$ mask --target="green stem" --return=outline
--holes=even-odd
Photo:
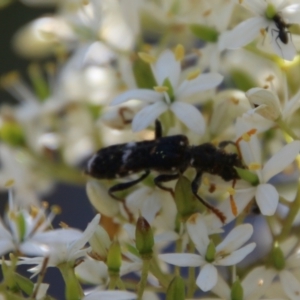
[[[52,177],[59,181],[61,181],[74,184],[78,184],[82,185],[86,183],[85,177],[83,176],[82,172],[77,169],[75,169],[64,164],[59,162],[59,163],[54,162],[46,159],[46,158],[38,156],[37,154],[28,149],[24,149],[24,155],[28,155],[29,159],[33,161],[35,166],[39,168],[39,171],[43,172],[48,177]]]
[[[142,300],[142,295],[143,297],[144,290],[146,286],[148,275],[149,270],[151,261],[150,259],[144,259],[143,262],[141,277],[140,281],[138,285],[138,289],[137,294],[138,298],[136,299],[141,300]]]
[[[82,299],[84,295],[80,284],[75,274],[74,269],[74,268],[66,263],[62,263],[64,264],[57,265],[63,277],[65,284],[65,299],[68,300],[77,300]]]
[[[290,206],[289,212],[286,218],[283,223],[284,225],[281,232],[277,237],[277,239],[279,242],[285,239],[289,234],[296,216],[298,214],[300,206],[300,184],[299,182],[298,187],[296,198],[292,203]]]
[[[114,273],[112,274],[110,274],[110,280],[108,289],[110,290],[114,290],[116,287],[119,280],[119,275],[117,275]]]
[[[188,272],[188,276],[187,293],[187,298],[192,298],[194,294],[196,289],[196,286],[195,281],[196,283],[195,274],[195,268],[193,267],[189,267]],[[192,241],[190,239],[189,244],[189,253],[194,253],[195,251],[195,247]]]
[[[168,275],[164,274],[161,270],[157,263],[153,258],[151,262],[150,269],[151,273],[158,279],[161,285],[165,288],[167,288],[169,284],[170,280],[168,279]]]
[[[282,131],[283,131],[295,140],[298,140],[299,138],[290,128],[280,117],[276,122],[276,123]]]

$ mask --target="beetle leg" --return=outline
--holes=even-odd
[[[156,186],[163,190],[170,192],[173,197],[175,196],[174,193],[173,189],[171,188],[166,187],[161,184],[164,182],[168,182],[176,179],[179,178],[179,173],[175,173],[177,174],[166,174],[158,175],[158,176],[154,178],[154,182]]]
[[[201,183],[202,173],[201,171],[198,171],[196,175],[196,176],[192,182],[191,187],[193,193],[196,198],[205,206],[210,210],[220,219],[222,223],[225,223],[226,219],[225,215],[219,210],[215,207],[211,205],[208,203],[197,194],[199,187]]]
[[[161,123],[157,118],[155,121],[155,139],[158,139],[162,137],[162,128]]]
[[[150,173],[150,172],[148,169],[142,176],[135,180],[129,182],[121,183],[115,185],[110,188],[109,188],[108,192],[111,197],[117,200],[124,200],[120,198],[119,198],[112,193],[125,190],[137,184],[146,178]]]

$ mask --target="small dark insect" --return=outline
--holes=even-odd
[[[288,44],[289,40],[288,34],[290,34],[290,32],[288,29],[290,25],[290,24],[285,23],[285,22],[282,17],[278,14],[276,14],[272,19],[274,22],[277,28],[277,29],[272,28],[272,35],[274,31],[275,32],[277,33],[276,39],[275,40],[278,46],[280,47],[277,41],[278,39],[284,44]]]
[[[120,201],[113,193],[127,189],[140,182],[150,174],[150,171],[156,171],[161,174],[154,178],[154,182],[156,186],[162,189],[173,193],[173,189],[166,187],[162,183],[177,179],[189,167],[196,169],[196,175],[191,185],[192,192],[199,201],[218,216],[224,224],[226,218],[221,211],[211,205],[201,198],[197,193],[203,173],[208,173],[218,175],[226,181],[235,180],[240,178],[234,167],[244,168],[242,163],[238,155],[234,153],[225,153],[224,148],[228,145],[234,142],[227,141],[223,142],[217,147],[210,143],[205,143],[198,146],[190,146],[187,137],[183,135],[178,135],[162,137],[162,131],[160,122],[156,120],[155,135],[155,139],[150,141],[134,142],[123,144],[119,144],[100,149],[88,162],[85,173],[97,179],[114,179],[128,176],[135,173],[144,172],[138,179],[124,183],[120,183],[113,186],[108,190],[109,195]]]

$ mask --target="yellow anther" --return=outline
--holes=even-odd
[[[275,77],[271,74],[266,78],[267,83],[268,82],[269,82],[273,81]]]
[[[192,80],[196,78],[200,75],[201,71],[198,69],[199,70],[195,70],[189,73],[186,79],[188,80]]]
[[[61,214],[62,211],[61,207],[57,205],[53,205],[52,207],[51,205],[51,211],[56,215]]]
[[[163,93],[164,92],[168,91],[169,88],[166,86],[156,86],[152,88],[157,92]]]
[[[211,15],[212,11],[212,9],[207,9],[209,10],[204,11],[202,15],[204,16],[202,17],[206,17],[210,15]]]
[[[0,83],[3,88],[5,88],[13,85],[19,80],[20,76],[20,75],[17,71],[13,71],[5,75],[0,78]]]
[[[6,181],[4,185],[6,188],[11,188],[14,184],[15,183],[14,179],[9,179],[11,180]]]
[[[67,223],[62,222],[60,222],[59,225],[62,229],[63,227],[65,229],[70,227],[66,224]]]
[[[174,54],[175,52],[175,57],[176,61],[182,61],[185,55],[185,50],[183,46],[184,45],[178,44],[175,49]]]
[[[31,207],[30,205],[30,214],[33,218],[36,217],[39,211],[38,207],[32,205]]]
[[[236,192],[234,188],[233,187],[229,187],[227,190],[229,194],[229,195],[234,196]]]
[[[296,157],[296,161],[298,169],[300,169],[300,155],[297,155]]]
[[[196,212],[195,214],[191,215],[188,220],[189,223],[191,224],[195,224],[197,220],[198,215],[197,214]]]
[[[242,136],[242,138],[245,142],[249,142],[251,137],[248,133],[244,133]]]
[[[56,70],[56,67],[54,63],[49,62],[45,64],[45,68],[47,72],[48,73],[52,75],[54,75]]]
[[[263,28],[260,29],[260,33],[264,38],[266,35],[266,30]]]
[[[91,2],[88,0],[82,0],[82,4],[85,5],[87,5]]]
[[[147,52],[145,53],[149,52],[151,52],[149,51],[153,48],[151,44],[146,43],[142,45],[142,48],[143,52]]]
[[[207,186],[210,186],[210,182],[209,178],[205,176],[206,177],[203,177],[202,183]]]
[[[254,163],[250,163],[248,166],[249,170],[254,171],[262,169],[261,168],[261,164],[260,164],[256,162],[252,162]]]
[[[243,2],[243,0],[239,0],[239,4],[242,4]]]
[[[232,97],[231,96],[230,100],[234,105],[238,105],[240,101],[238,98]]]
[[[49,202],[45,201],[41,201],[43,202],[41,203],[43,208],[46,209],[48,209],[49,205]]]
[[[155,57],[147,53],[143,52],[139,52],[138,55],[143,61],[150,64],[155,63],[156,59]]]

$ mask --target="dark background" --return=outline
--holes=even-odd
[[[18,70],[26,81],[27,77],[26,71],[28,64],[32,62],[17,55],[13,50],[11,44],[11,40],[15,32],[24,25],[36,18],[43,15],[55,12],[54,8],[48,7],[39,8],[26,6],[19,2],[14,3],[0,10],[0,77],[11,71]],[[87,198],[84,187],[73,186],[57,183],[54,191],[49,195],[45,195],[42,199],[48,201],[50,205],[55,204],[59,205],[62,209],[62,214],[56,217],[54,221],[54,227],[59,228],[59,222],[63,221],[70,226],[84,230],[95,214]],[[48,268],[44,282],[50,283],[50,287],[49,294],[57,299],[64,299],[64,286],[62,278],[59,271],[55,268]],[[0,105],[4,103],[11,103],[15,104],[16,102],[9,94],[0,88]],[[5,202],[7,195],[3,192],[0,196],[0,206],[1,214],[3,213]],[[24,273],[28,266],[19,271]]]

